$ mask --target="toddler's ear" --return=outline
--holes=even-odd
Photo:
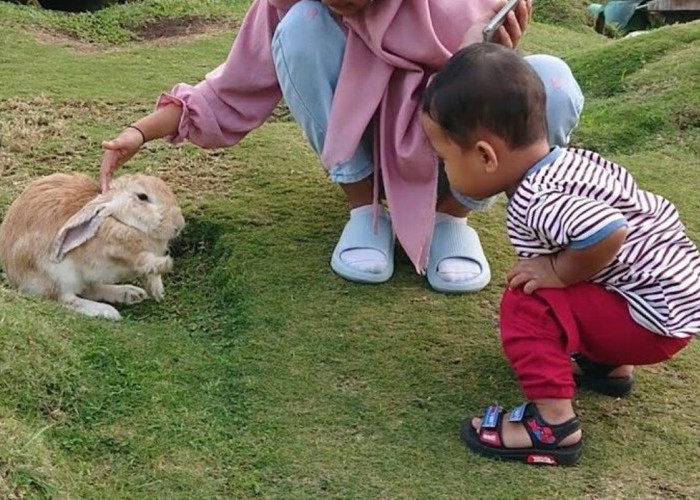
[[[477,149],[481,163],[487,173],[491,173],[495,172],[498,167],[498,158],[495,150],[490,143],[484,140],[481,140],[476,143],[475,148]]]

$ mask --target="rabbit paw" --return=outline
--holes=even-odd
[[[121,320],[121,314],[113,307],[111,305],[82,298],[72,295],[65,295],[60,298],[60,300],[64,305],[73,310],[87,316],[112,320],[116,321]]]
[[[147,286],[150,294],[153,299],[159,302],[163,300],[164,296],[164,287],[162,281],[161,275],[147,275]]]
[[[83,295],[84,297],[95,301],[102,301],[112,303],[121,303],[129,305],[140,303],[148,297],[147,292],[143,289],[135,286],[127,285],[93,284]]]
[[[100,318],[116,321],[122,320],[122,318],[119,312],[113,307],[107,304],[96,302],[85,311],[80,311],[84,314],[95,317]]]
[[[148,293],[142,288],[130,285],[118,285],[121,300],[117,300],[116,302],[122,303],[130,305],[139,303],[143,301],[148,298]]]
[[[143,274],[148,275],[158,275],[170,272],[173,267],[173,259],[168,256],[159,257],[151,253],[146,253],[141,256],[137,270]]]

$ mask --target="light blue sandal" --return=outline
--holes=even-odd
[[[487,286],[491,278],[490,268],[478,236],[475,230],[466,224],[465,220],[451,220],[436,223],[434,230],[428,261],[427,276],[430,286],[438,292],[451,293],[477,292]],[[437,271],[439,263],[447,258],[465,258],[475,262],[481,267],[482,273],[470,280],[453,282],[442,279]]]
[[[352,217],[348,221],[334,250],[331,261],[331,267],[335,273],[344,278],[354,282],[378,284],[388,281],[394,273],[394,248],[395,238],[387,212],[381,211],[378,217],[376,235],[373,230],[373,211],[369,210]],[[386,256],[388,264],[383,273],[375,273],[363,272],[343,262],[340,256],[345,251],[357,248],[369,248],[378,250]]]

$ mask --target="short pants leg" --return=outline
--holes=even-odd
[[[616,365],[636,365],[657,363],[669,359],[687,344],[689,340],[664,337],[650,332],[639,325],[630,317],[626,300],[618,294],[596,284],[586,282],[562,289],[542,289],[529,296],[520,290],[506,290],[501,303],[501,326],[502,347],[517,377],[525,396],[530,400],[549,398],[558,399],[571,399],[575,391],[575,385],[571,369],[570,354],[580,352],[593,362]]]
[[[280,86],[286,103],[295,119],[304,131],[314,151],[320,155],[323,149],[333,96],[342,65],[346,41],[346,36],[326,6],[319,2],[308,0],[301,0],[288,11],[279,24],[274,35],[272,44],[273,56]],[[353,157],[346,163],[335,166],[329,172],[332,181],[340,183],[354,183],[369,176],[373,173],[371,133],[367,132]]]

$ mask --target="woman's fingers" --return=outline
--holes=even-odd
[[[503,25],[498,31],[495,40],[500,44],[509,48],[515,48],[519,43],[525,30],[529,25],[532,12],[532,4],[531,0],[524,0],[518,4],[515,10],[508,13]]]
[[[504,24],[509,35],[513,48],[517,45],[521,38],[523,33],[523,29],[522,29],[518,18],[514,12],[510,12],[508,15]],[[519,5],[523,5],[522,3]]]
[[[104,152],[101,161],[99,175],[100,189],[103,194],[108,190],[113,171],[118,167],[119,160],[119,156],[117,151],[112,150],[108,150]]]
[[[531,20],[533,10],[532,5],[532,0],[524,0],[518,5],[514,11],[521,29],[523,32],[527,27]]]
[[[514,44],[513,40],[510,35],[505,26],[501,26],[498,30],[496,38],[498,43],[508,48],[514,48]]]

